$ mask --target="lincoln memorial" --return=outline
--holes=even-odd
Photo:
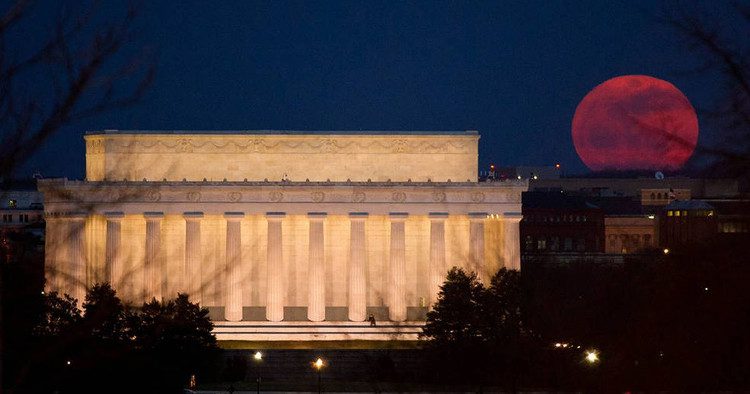
[[[476,273],[483,282],[502,267],[520,269],[519,229],[521,194],[528,187],[525,181],[478,182],[478,133],[474,131],[443,132],[149,131],[106,130],[86,133],[86,180],[44,179],[37,184],[44,195],[46,225],[45,258],[47,290],[70,294],[82,302],[87,286],[109,281],[124,301],[137,305],[147,300],[173,298],[180,291],[209,309],[218,339],[289,340],[384,339],[414,339],[450,267],[457,266]],[[372,313],[378,325],[372,328],[366,321]]]

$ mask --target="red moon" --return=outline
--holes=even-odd
[[[613,78],[597,86],[586,95],[576,108],[572,124],[572,136],[576,151],[587,167],[594,171],[611,170],[676,170],[683,166],[695,149],[698,137],[698,120],[694,109],[685,95],[669,82],[645,75],[628,75]]]

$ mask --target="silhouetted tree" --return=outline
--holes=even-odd
[[[700,108],[701,113],[716,123],[724,133],[720,143],[712,146],[698,146],[697,152],[718,160],[712,167],[711,172],[725,176],[741,177],[746,181],[750,180],[750,47],[747,38],[750,34],[750,4],[746,1],[735,1],[730,4],[731,8],[730,17],[719,17],[716,12],[704,8],[698,3],[680,3],[665,10],[662,21],[679,33],[690,50],[697,54],[702,64],[695,74],[711,77],[710,84],[715,85],[713,78],[719,79],[720,97],[706,108]]]
[[[453,376],[464,382],[486,383],[490,380],[500,380],[502,377],[511,388],[515,388],[515,380],[521,364],[520,358],[523,353],[523,325],[522,321],[520,275],[518,271],[502,269],[493,276],[488,287],[483,286],[477,279],[476,275],[455,267],[450,270],[438,296],[438,300],[431,311],[427,313],[427,320],[421,337],[428,340],[429,347],[433,352],[437,365],[444,365],[459,376]]]

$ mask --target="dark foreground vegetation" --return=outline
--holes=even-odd
[[[6,302],[3,317],[3,384],[4,392],[160,392],[179,392],[187,385],[190,375],[195,374],[211,378],[216,370],[220,356],[207,311],[190,302],[185,294],[164,302],[152,301],[135,308],[124,305],[109,284],[96,285],[88,291],[81,311],[76,306],[76,301],[68,296],[55,293],[45,294],[27,270],[30,266],[4,266],[6,282],[3,298]]]
[[[153,301],[136,308],[124,306],[107,283],[91,288],[80,312],[71,298],[54,294],[42,294],[38,256],[32,253],[27,264],[3,264],[4,273],[3,352],[4,387],[23,392],[78,392],[82,390],[179,392],[195,373],[199,387],[218,389],[254,389],[259,374],[265,389],[316,389],[317,374],[309,363],[319,355],[327,360],[323,373],[324,388],[343,390],[486,390],[741,390],[750,388],[750,291],[750,265],[745,250],[750,241],[746,234],[673,249],[668,255],[660,251],[634,256],[621,265],[594,265],[582,262],[556,266],[528,265],[520,272],[502,270],[483,286],[472,273],[451,269],[419,344],[396,348],[288,350],[268,349],[262,363],[254,362],[251,350],[218,350],[206,311],[184,296],[164,302]],[[595,352],[596,360],[586,357]]]
[[[521,273],[500,270],[486,289],[472,275],[454,269],[443,286],[439,303],[429,315],[424,337],[428,340],[427,352],[434,358],[433,368],[442,372],[437,375],[446,382],[473,381],[477,384],[500,385],[510,390],[518,388],[640,390],[644,389],[697,390],[734,390],[750,388],[750,294],[750,263],[746,251],[750,238],[746,235],[722,238],[673,250],[668,254],[658,251],[631,258],[622,265],[571,264],[563,266],[525,266]]]

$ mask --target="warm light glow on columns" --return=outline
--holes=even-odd
[[[61,282],[60,267],[61,260],[58,255],[62,245],[59,235],[62,225],[61,220],[45,212],[46,233],[45,236],[45,279],[46,277],[45,290],[48,292],[56,291],[60,293],[62,282]]]
[[[185,245],[184,263],[183,272],[182,289],[188,293],[192,302],[201,303],[202,280],[201,265],[202,258],[201,237],[201,223],[204,216],[203,212],[185,212],[183,216],[186,222]]]
[[[68,285],[63,287],[63,292],[69,290],[72,297],[78,300],[78,307],[80,308],[84,301],[87,289],[86,276],[86,264],[84,252],[84,230],[86,214],[69,214],[66,219],[69,238],[67,241],[69,243],[68,254],[68,260],[69,266],[62,273],[67,276],[67,281]]]
[[[505,268],[516,270],[520,270],[521,266],[520,249],[520,235],[519,224],[522,218],[521,212],[507,212],[503,214],[503,253]]]
[[[282,235],[282,220],[287,215],[283,212],[267,212],[266,217],[268,226],[267,235],[267,295],[266,316],[267,320],[277,322],[283,320],[284,314],[284,293],[285,293],[283,276]]]
[[[144,217],[146,221],[146,249],[144,269],[144,278],[143,282],[144,292],[143,297],[145,301],[149,301],[153,298],[160,301],[162,297],[163,262],[161,260],[160,246],[161,248],[161,223],[164,216],[162,212],[145,212]]]
[[[325,320],[325,287],[324,230],[324,220],[328,214],[321,212],[308,212],[309,230],[308,283],[308,306],[307,315],[309,320],[317,322]]]
[[[389,287],[390,294],[389,301],[389,320],[398,322],[406,320],[406,269],[405,246],[405,221],[409,214],[405,213],[390,213],[389,216],[391,225],[390,252]]]
[[[121,222],[125,215],[121,212],[105,212],[106,224],[105,266],[105,275],[106,279],[114,289],[121,293],[124,287],[123,257],[121,250]]]
[[[471,268],[476,273],[479,280],[483,283],[487,284],[488,282],[485,260],[484,245],[484,233],[485,221],[487,217],[487,213],[483,212],[474,212],[469,213],[470,227],[470,260],[473,265]]]
[[[364,321],[366,317],[366,255],[365,232],[365,221],[368,216],[368,213],[357,212],[349,213],[350,223],[350,245],[348,303],[348,316],[350,321]]]
[[[429,306],[431,307],[436,302],[440,287],[445,279],[446,275],[445,250],[445,220],[449,217],[447,213],[433,212],[429,214],[430,223],[430,242],[429,279]]]
[[[226,221],[226,280],[225,319],[228,321],[241,321],[243,312],[242,297],[242,276],[241,253],[241,219],[245,217],[243,212],[227,212],[223,215]]]

